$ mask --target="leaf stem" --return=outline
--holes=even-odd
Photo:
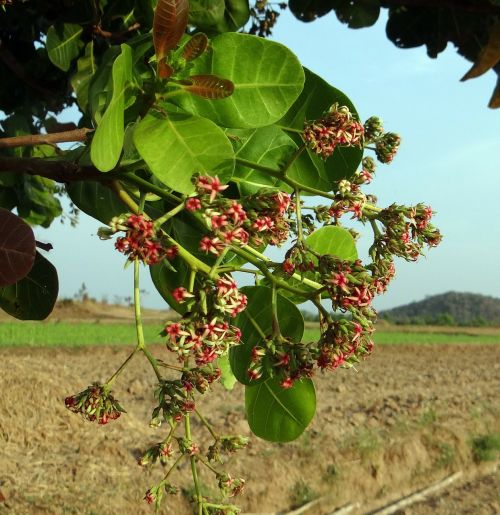
[[[166,191],[165,189],[159,186],[155,185],[131,172],[127,172],[120,174],[120,179],[121,179],[134,184],[141,189],[155,194],[165,199],[174,201],[177,203],[181,202],[183,199],[174,194]]]
[[[155,229],[159,229],[164,223],[184,209],[185,204],[183,201],[171,210],[166,213],[162,216],[155,220],[154,223]]]
[[[295,272],[291,277],[301,282],[306,285],[311,287],[315,289],[319,289],[323,287],[321,284],[306,278]],[[272,263],[271,262],[270,258],[269,258],[255,249],[249,246],[245,246],[240,250],[246,251],[268,264]],[[247,256],[241,256],[246,258],[250,262],[256,266],[254,262]],[[266,274],[259,268],[264,275]],[[303,292],[304,296],[307,293]]]
[[[208,279],[213,279],[217,274],[218,269],[227,253],[229,251],[230,247],[226,246],[218,256],[211,269],[208,275]]]
[[[271,299],[272,315],[272,333],[273,339],[280,339],[281,335],[277,310],[277,289],[275,284],[273,284],[272,289]]]
[[[280,179],[284,179],[284,174],[280,169],[276,169],[269,167],[241,158],[236,157],[235,160],[236,164],[238,164],[247,168],[258,170]]]
[[[299,147],[298,147],[282,170],[284,176],[286,177],[286,174],[293,164],[300,156],[306,148],[306,144],[303,144]]]
[[[301,205],[300,191],[297,187],[295,190],[295,207],[296,215],[297,235],[298,241],[301,245],[303,242],[303,228],[302,224]]]
[[[198,514],[202,515],[203,501],[201,494],[198,476],[196,464],[196,456],[190,456],[191,470],[194,484],[196,493],[196,502],[198,506]],[[185,418],[185,435],[187,440],[191,442],[191,436],[190,417],[189,413],[186,413]]]
[[[140,298],[140,264],[138,259],[134,259],[134,309],[136,330],[137,342],[137,349],[142,351],[149,361],[159,381],[163,378],[160,373],[156,359],[152,355],[147,348],[145,344],[142,321]]]
[[[139,349],[136,347],[132,352],[106,382],[105,384],[110,388],[116,379],[121,373],[127,365],[132,359]]]
[[[198,455],[197,460],[210,470],[212,472],[217,475],[220,473],[210,464],[210,463],[199,456]]]
[[[200,412],[196,409],[195,408],[195,413],[210,433],[214,440],[218,440],[219,436],[214,431],[212,426]]]

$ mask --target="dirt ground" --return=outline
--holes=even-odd
[[[354,514],[374,512],[395,500],[462,470],[463,479],[433,496],[397,513],[416,514],[491,514],[500,513],[499,480],[490,463],[475,464],[470,444],[474,437],[500,430],[500,346],[386,346],[377,348],[372,357],[353,370],[341,370],[317,377],[318,411],[308,431],[292,444],[272,444],[251,437],[250,448],[233,456],[225,468],[248,481],[242,497],[235,499],[247,513],[287,512],[317,497],[321,498],[306,513],[326,515],[347,504],[358,503]],[[146,360],[138,355],[115,384],[114,392],[128,413],[106,426],[95,426],[64,409],[63,397],[83,389],[94,380],[106,380],[129,353],[125,348],[96,347],[76,349],[0,349],[0,514],[138,514],[155,512],[142,501],[146,489],[162,478],[161,466],[143,469],[135,463],[143,450],[163,438],[165,429],[152,429],[148,424],[154,402],[152,392],[155,382]],[[221,432],[250,435],[244,416],[242,388],[229,393],[217,386],[198,407]],[[161,513],[180,515],[192,513],[188,491],[167,499]],[[189,484],[189,467],[183,463],[173,481],[181,486]],[[217,492],[216,486],[209,476],[201,476],[208,494]],[[154,355],[167,359],[163,346],[153,347]],[[202,426],[194,423],[194,435],[206,435]]]

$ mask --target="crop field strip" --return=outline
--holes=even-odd
[[[115,323],[111,324],[88,322],[73,323],[61,322],[38,323],[2,322],[0,326],[0,347],[13,346],[57,346],[66,347],[90,345],[133,345],[135,341],[135,328],[133,324]],[[472,328],[455,328],[454,332],[450,333],[448,328],[441,332],[438,328],[434,327],[432,332],[412,331],[400,326],[400,330],[396,330],[392,327],[378,330],[374,335],[375,344],[500,344],[500,327],[493,331],[491,327],[486,331],[480,328],[476,331]],[[143,326],[147,343],[161,343],[165,340],[159,334],[162,329],[162,324],[158,323],[153,324],[148,323]],[[308,328],[304,334],[304,340],[311,340],[319,337],[319,330]]]

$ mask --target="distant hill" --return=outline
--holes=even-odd
[[[500,325],[500,299],[477,294],[454,292],[449,292],[429,297],[423,300],[380,312],[380,317],[396,324],[427,324],[450,325]]]

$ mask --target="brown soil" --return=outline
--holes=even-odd
[[[251,438],[250,448],[234,456],[226,467],[233,475],[247,477],[247,487],[239,502],[245,512],[284,512],[317,496],[325,496],[307,512],[322,515],[348,503],[361,503],[356,513],[367,513],[462,469],[465,480],[423,503],[405,509],[407,514],[499,513],[498,475],[485,476],[485,464],[474,464],[470,444],[472,437],[500,430],[500,346],[380,346],[371,358],[354,370],[341,370],[317,378],[318,412],[312,425],[297,441],[282,446]],[[136,465],[136,459],[149,445],[162,439],[165,429],[150,429],[148,422],[154,402],[152,398],[154,379],[145,359],[137,356],[119,379],[114,392],[129,413],[103,428],[86,422],[64,409],[63,397],[81,390],[93,380],[105,380],[129,353],[125,348],[93,348],[77,349],[0,349],[1,394],[0,399],[0,513],[27,514],[131,514],[154,513],[141,499],[147,488],[163,477],[159,465],[147,470]],[[218,387],[198,407],[224,433],[250,434],[244,418],[242,388],[229,393]],[[180,515],[192,513],[186,494],[168,498],[161,513]],[[173,481],[189,485],[189,467],[183,464]],[[215,493],[215,484],[204,474],[201,480]],[[205,434],[200,424],[194,424],[194,435]],[[165,353],[160,345],[152,350],[159,358]]]

